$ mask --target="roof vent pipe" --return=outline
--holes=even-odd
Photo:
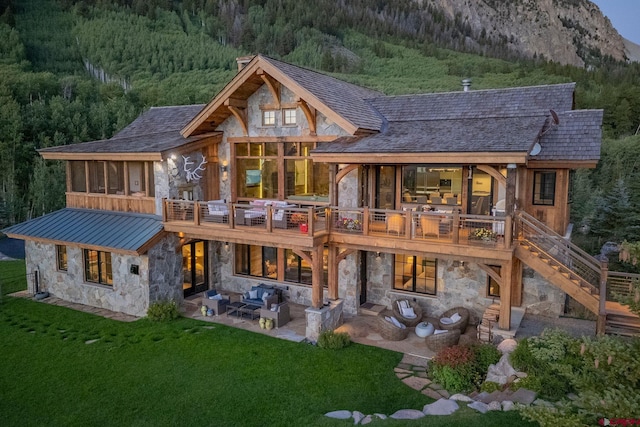
[[[462,82],[462,84],[464,92],[468,92],[470,90],[471,84],[471,79],[463,79]]]

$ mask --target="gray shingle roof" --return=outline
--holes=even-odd
[[[603,110],[575,110],[558,113],[559,124],[548,128],[540,140],[541,150],[538,155],[532,156],[532,160],[599,160],[601,147],[601,126],[603,115]]]
[[[268,62],[316,97],[331,109],[350,122],[360,128],[372,130],[380,130],[383,120],[379,113],[368,104],[365,99],[382,96],[380,92],[352,84],[318,72],[283,62],[264,56],[259,56],[263,60]]]
[[[179,131],[186,123],[204,107],[201,103],[196,105],[161,107],[153,107],[144,113],[113,137],[109,139],[40,149],[39,152],[68,153],[152,153],[168,151],[179,147],[187,143],[195,141],[202,138],[194,137],[186,139],[182,137]]]
[[[514,117],[509,118],[442,120],[391,122],[384,132],[360,138],[346,137],[327,144],[319,144],[314,153],[408,153],[505,152],[528,151],[534,143],[539,131],[545,122],[545,117]]]
[[[369,100],[372,106],[376,108],[388,121],[433,120],[476,118],[513,117],[548,115],[550,109],[557,111],[565,111],[573,109],[573,94],[575,87],[575,83],[499,89],[465,91],[382,97]]]
[[[142,246],[159,233],[163,231],[162,218],[154,215],[108,211],[68,208],[60,210],[1,230],[6,234],[12,237],[28,240],[46,240],[84,245],[101,247],[107,250],[137,252]]]

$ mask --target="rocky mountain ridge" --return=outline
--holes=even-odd
[[[606,55],[617,61],[638,60],[640,46],[624,39],[601,12],[597,5],[587,0],[416,0],[423,4],[430,4],[439,9],[451,20],[468,29],[465,33],[465,45],[475,51],[481,40],[486,39],[505,44],[512,51],[529,58],[540,57],[560,63],[582,67],[595,64]]]

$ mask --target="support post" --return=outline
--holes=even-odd
[[[323,283],[322,260],[322,246],[318,246],[311,251],[312,267],[312,307],[318,309],[323,307]]]
[[[512,262],[506,262],[501,267],[501,273],[503,286],[500,289],[500,314],[498,324],[499,328],[505,330],[510,330],[511,318],[511,304],[512,272]]]
[[[601,272],[599,292],[599,303],[598,316],[596,326],[596,335],[602,335],[605,333],[606,325],[606,315],[607,317],[606,308],[606,287],[608,275],[608,261],[604,259],[601,263]]]
[[[333,300],[337,300],[339,295],[338,290],[338,275],[339,269],[337,259],[337,254],[338,248],[335,246],[329,246],[328,251],[328,282],[328,293],[329,299]]]

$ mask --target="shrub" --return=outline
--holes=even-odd
[[[472,348],[475,358],[476,362],[476,369],[480,375],[485,376],[488,370],[489,365],[495,364],[500,360],[501,354],[497,348],[490,344],[479,344],[481,345],[476,345]]]
[[[497,383],[489,381],[484,381],[486,382],[483,382],[480,388],[480,391],[490,393],[501,389],[501,385]]]
[[[335,350],[343,348],[347,346],[351,343],[349,335],[345,332],[336,332],[332,330],[326,330],[320,333],[317,343],[319,347],[329,349],[333,349]]]
[[[541,371],[541,367],[540,362],[536,359],[531,351],[529,344],[529,339],[524,339],[519,342],[517,346],[510,356],[510,361],[513,367],[521,371],[527,372],[529,374],[534,374]]]
[[[440,351],[431,361],[429,371],[432,379],[440,384],[447,390],[453,393],[463,392],[474,389],[478,382],[479,376],[476,369],[474,352],[468,347],[459,345],[446,348]]]
[[[152,303],[147,311],[147,317],[151,320],[160,322],[173,320],[178,318],[180,315],[177,305],[175,301],[157,301],[159,302]]]

